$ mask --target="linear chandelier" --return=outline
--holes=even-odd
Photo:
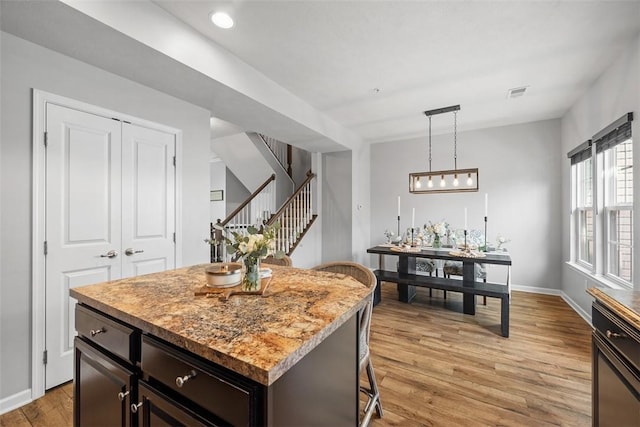
[[[409,174],[409,189],[410,193],[424,194],[435,193],[468,192],[476,192],[479,188],[479,175],[478,168],[466,169],[457,169],[457,113],[460,109],[460,105],[459,105],[424,111],[429,120],[428,133],[429,163],[429,172],[417,172]],[[432,149],[431,132],[432,116],[436,114],[454,112],[454,169],[446,170],[432,171]]]

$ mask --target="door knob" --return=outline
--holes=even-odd
[[[145,251],[143,250],[135,250],[132,248],[129,248],[125,249],[125,255],[130,256],[137,253],[142,253]]]
[[[100,257],[114,258],[115,257],[118,255],[118,252],[114,250],[111,250],[105,254],[100,255]]]

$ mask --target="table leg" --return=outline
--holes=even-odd
[[[400,276],[408,274],[415,275],[416,273],[416,257],[402,256],[402,254],[399,258],[398,268],[398,272]],[[398,284],[397,286],[399,297],[399,301],[407,303],[410,303],[416,294],[416,290],[415,286],[403,284]]]
[[[463,287],[474,287],[475,283],[475,263],[471,262],[463,261]],[[463,293],[463,313],[468,314],[475,315],[476,299],[474,294]]]
[[[509,318],[510,300],[510,296],[506,295],[508,296],[501,298],[501,332],[503,337],[509,337]]]
[[[378,305],[381,301],[381,283],[382,282],[378,281],[375,288],[374,293],[373,306],[374,306]],[[384,270],[384,256],[383,254],[379,254],[379,270]]]

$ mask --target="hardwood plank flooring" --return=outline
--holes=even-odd
[[[30,403],[20,408],[0,416],[0,427],[64,427],[73,425],[73,383],[71,382],[54,388],[46,392],[45,396]]]
[[[371,328],[371,353],[385,413],[381,420],[374,415],[370,426],[408,425],[435,426],[591,426],[591,327],[570,308],[560,297],[519,292],[513,292],[510,313],[510,338],[500,337],[500,302],[489,297],[487,307],[478,303],[475,316],[462,314],[462,294],[448,293],[446,301],[441,291],[433,291],[433,297],[428,297],[428,289],[419,289],[411,305],[398,302],[395,284],[384,283],[382,301],[374,310]]]
[[[371,329],[371,351],[385,416],[379,420],[374,412],[370,426],[591,426],[591,328],[560,297],[516,292],[512,296],[510,338],[500,337],[500,300],[488,298],[488,306],[478,304],[475,316],[462,314],[462,294],[448,293],[445,301],[440,291],[434,291],[431,299],[427,289],[419,289],[412,304],[399,303],[394,284],[383,284],[383,301],[374,310]],[[72,426],[72,383],[47,391],[44,397],[0,417],[0,427]]]

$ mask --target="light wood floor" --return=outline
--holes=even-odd
[[[512,297],[510,338],[501,338],[499,324],[499,301],[489,298],[487,307],[478,304],[476,316],[461,314],[462,300],[460,294],[448,293],[446,302],[441,291],[434,291],[433,299],[428,297],[428,290],[420,289],[414,302],[409,305],[398,302],[394,284],[383,284],[383,302],[374,309],[371,334],[372,359],[379,385],[385,418],[380,419],[374,414],[371,426],[566,426],[591,426],[591,402],[590,327],[560,297],[514,292]],[[0,427],[54,426],[72,426],[72,387],[68,384],[50,391],[41,399],[0,417]]]

